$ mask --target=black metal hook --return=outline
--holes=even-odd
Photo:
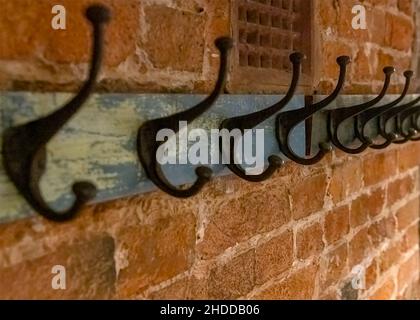
[[[179,131],[179,122],[182,121],[192,122],[198,117],[212,106],[224,89],[225,85],[228,67],[228,54],[233,45],[232,39],[227,37],[223,37],[216,40],[215,44],[220,52],[220,67],[217,82],[213,91],[205,100],[188,110],[163,118],[145,122],[140,128],[138,132],[137,143],[138,155],[141,162],[148,177],[163,191],[175,197],[182,198],[187,198],[196,195],[207,182],[211,179],[212,173],[211,169],[204,167],[198,167],[196,170],[197,179],[193,185],[187,189],[179,189],[174,186],[166,179],[156,158],[157,149],[165,142],[156,142],[156,134],[162,129],[169,129],[176,133]]]
[[[388,112],[390,110],[395,107],[404,99],[408,92],[411,83],[411,79],[414,73],[409,70],[404,72],[404,76],[406,80],[404,88],[399,98],[390,103],[380,107],[369,109],[362,113],[359,117],[359,123],[360,127],[356,131],[357,136],[361,141],[366,142],[371,144],[369,148],[378,149],[384,149],[391,145],[393,142],[399,138],[395,133],[387,134],[382,121],[381,116]],[[376,144],[365,134],[367,127],[368,123],[374,119],[378,119],[378,127],[380,135],[387,141],[381,144]]]
[[[320,150],[317,155],[316,155],[311,158],[303,158],[297,155],[291,148],[289,139],[292,131],[296,126],[310,118],[317,112],[328,106],[330,104],[335,100],[343,88],[345,81],[347,65],[350,63],[350,57],[346,56],[341,56],[336,60],[340,68],[339,79],[333,93],[323,100],[314,104],[311,103],[303,108],[296,110],[285,112],[278,115],[276,123],[276,129],[277,137],[280,149],[288,158],[299,164],[306,165],[312,165],[317,163],[322,160],[323,157],[332,150],[331,146],[324,143],[320,143]]]
[[[399,115],[399,124],[398,122],[399,127],[398,127],[400,135],[413,141],[420,141],[420,137],[416,137],[416,136],[420,130],[420,127],[418,123],[418,120],[420,112],[420,106],[415,106],[410,109],[404,111],[400,114]],[[408,133],[404,133],[404,125],[407,120],[410,120],[410,128],[408,129]]]
[[[94,198],[96,194],[96,189],[94,185],[88,182],[76,182],[72,188],[75,195],[75,201],[69,209],[63,212],[57,212],[50,208],[43,198],[39,186],[40,181],[46,167],[46,145],[51,139],[81,107],[90,95],[93,89],[101,66],[103,54],[104,26],[110,19],[110,12],[106,7],[99,5],[89,6],[86,12],[86,16],[93,26],[93,45],[92,58],[89,77],[79,92],[73,99],[60,109],[45,117],[20,126],[10,128],[3,133],[3,163],[8,176],[25,199],[39,214],[52,221],[61,222],[72,219],[88,201]]]
[[[361,145],[355,148],[351,148],[346,146],[340,141],[339,134],[339,130],[341,126],[346,120],[350,119],[354,119],[355,130],[357,130],[357,116],[369,108],[373,107],[377,104],[383,99],[386,94],[389,87],[392,75],[395,71],[394,67],[389,66],[382,69],[385,75],[385,79],[383,87],[379,95],[374,99],[368,102],[357,105],[352,107],[335,109],[328,112],[328,131],[331,142],[339,149],[349,154],[357,154],[361,153],[367,149],[371,145],[372,141],[361,141]]]
[[[404,133],[402,124],[401,119],[401,114],[406,111],[410,110],[416,105],[420,102],[420,97],[419,97],[408,103],[394,108],[387,112],[382,116],[383,120],[382,135],[388,136],[393,133],[386,132],[387,125],[393,118],[395,121],[395,131],[397,136],[403,138],[399,139],[397,138],[392,141],[395,144],[403,144],[413,139],[417,132],[415,129],[410,128],[408,134]]]
[[[412,118],[412,125],[413,127],[409,129],[409,131],[408,136],[410,141],[416,141],[414,142],[420,141],[420,136],[416,135],[420,132],[420,127],[418,124],[418,113],[416,116]]]
[[[227,119],[223,121],[220,128],[221,130],[225,129],[231,132],[235,129],[240,129],[242,136],[245,131],[252,129],[275,114],[283,109],[290,101],[293,97],[298,84],[301,71],[301,65],[304,55],[300,53],[294,53],[290,55],[290,60],[293,66],[293,72],[291,84],[287,93],[283,99],[277,103],[261,111],[238,117]],[[259,175],[247,175],[244,169],[238,164],[236,164],[235,157],[234,142],[232,138],[229,142],[229,164],[227,164],[228,168],[236,175],[245,180],[252,182],[260,182],[269,178],[276,170],[282,166],[283,161],[280,157],[272,155],[268,158],[269,162],[269,165],[263,173]],[[220,143],[221,152],[223,153],[224,145]]]

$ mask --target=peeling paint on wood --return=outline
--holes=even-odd
[[[48,145],[48,163],[46,172],[41,183],[41,189],[49,204],[58,209],[67,208],[72,200],[71,185],[78,180],[90,180],[98,187],[98,195],[94,202],[101,202],[155,190],[154,185],[148,180],[137,158],[136,139],[138,129],[144,121],[172,114],[189,108],[201,100],[204,96],[192,95],[156,95],[104,94],[92,96],[81,110]],[[0,95],[0,134],[7,128],[46,115],[64,103],[71,96],[60,93],[32,93],[14,92]],[[192,124],[188,124],[189,128],[218,129],[222,120],[231,117],[251,113],[271,105],[279,100],[282,96],[264,95],[223,95],[209,111]],[[34,214],[9,180],[0,163],[0,223],[29,216]],[[189,183],[195,180],[194,166],[188,165],[169,165],[162,167],[172,183],[179,185]],[[275,124],[274,116],[258,127],[265,129],[265,158],[273,154],[280,154],[274,132]],[[319,112],[314,116],[313,137],[313,152],[317,151],[319,141],[327,141],[326,124],[326,112]],[[339,97],[328,109],[339,108],[355,105],[374,97],[350,95]],[[304,123],[293,131],[291,145],[299,155],[304,156]],[[304,96],[296,96],[289,104],[287,110],[301,108],[304,104]],[[351,121],[345,126],[343,140],[350,143],[354,139]],[[229,174],[228,170],[222,165],[210,166],[217,175]],[[384,99],[383,104],[399,97],[393,94]],[[413,100],[418,95],[410,95],[403,102]],[[315,100],[319,101],[324,96],[317,96]],[[372,126],[371,133],[376,134]]]
[[[73,200],[70,188],[74,181],[83,180],[91,181],[98,187],[98,195],[95,201],[100,202],[150,191],[155,188],[145,175],[137,157],[136,142],[137,130],[144,121],[168,115],[189,108],[201,100],[204,96],[190,95],[151,95],[106,94],[92,96],[82,109],[48,145],[48,160],[47,169],[41,183],[41,189],[48,202],[56,209],[66,208]],[[44,94],[38,93],[18,93],[5,93],[0,98],[0,134],[6,128],[33,120],[49,113],[64,103],[71,96],[67,94],[53,93]],[[203,116],[189,126],[190,128],[217,129],[221,121],[226,118],[250,113],[267,107],[279,100],[281,96],[225,95]],[[9,180],[0,163],[0,221],[4,222],[32,215],[33,211],[26,203]],[[194,168],[190,165],[164,166],[169,179],[175,184],[185,184],[195,180]],[[267,155],[280,154],[274,134],[274,116],[259,127],[265,129],[265,151]],[[304,127],[302,126],[293,134],[293,147],[302,155],[304,148]],[[299,108],[303,106],[303,96],[296,96],[287,109]],[[229,172],[221,165],[210,166],[216,174],[225,174]]]

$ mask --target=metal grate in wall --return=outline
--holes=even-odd
[[[312,38],[311,27],[312,21],[311,0],[236,0],[233,9],[234,25],[234,35],[237,45],[235,56],[236,64],[237,82],[242,83],[246,82],[249,89],[249,82],[254,80],[258,81],[261,88],[266,88],[267,83],[269,87],[286,86],[291,78],[289,72],[291,68],[289,56],[292,52],[297,51],[303,52],[308,58],[303,67],[304,80],[300,84],[308,85],[311,77],[310,60],[312,53]]]
[[[240,0],[238,4],[239,51],[239,63],[241,67],[249,67],[286,70],[291,66],[288,58],[289,54],[295,50],[296,44],[299,44],[302,36],[302,31],[296,23],[300,14],[300,0],[258,0],[252,1]]]

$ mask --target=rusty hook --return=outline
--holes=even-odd
[[[145,122],[140,128],[138,132],[137,143],[137,149],[139,158],[149,179],[153,181],[155,185],[163,191],[175,197],[182,198],[187,198],[196,195],[211,178],[212,174],[211,168],[203,167],[198,167],[196,170],[197,179],[192,186],[187,189],[179,189],[171,184],[165,177],[159,164],[156,158],[157,149],[165,142],[156,142],[157,133],[162,129],[169,129],[176,133],[179,131],[179,122],[182,121],[192,122],[211,107],[215,102],[224,89],[227,75],[228,65],[228,54],[233,45],[232,39],[227,37],[223,37],[216,40],[215,44],[220,52],[220,67],[217,82],[213,91],[205,100],[188,110],[166,117]]]
[[[79,92],[73,99],[60,109],[45,117],[20,126],[12,127],[5,131],[3,138],[3,161],[7,174],[21,194],[36,211],[47,219],[58,222],[62,222],[72,219],[88,201],[94,198],[96,194],[96,189],[94,185],[88,182],[76,182],[72,188],[75,195],[75,201],[69,209],[63,212],[57,212],[50,208],[43,198],[39,186],[40,181],[46,168],[46,145],[81,107],[89,97],[95,85],[102,61],[103,51],[104,25],[110,20],[110,12],[106,7],[98,5],[88,7],[85,15],[92,25],[94,42],[89,77]]]
[[[320,102],[314,104],[310,104],[303,108],[296,110],[285,112],[278,115],[276,123],[276,129],[277,137],[280,149],[289,159],[299,164],[306,165],[312,165],[317,163],[322,160],[323,157],[332,150],[331,145],[324,143],[320,143],[320,150],[316,155],[311,158],[303,158],[297,155],[291,148],[289,139],[292,131],[296,126],[305,121],[321,110],[331,104],[337,97],[343,88],[345,81],[347,66],[350,62],[350,58],[347,56],[341,56],[337,58],[337,63],[340,68],[339,78],[335,90],[330,95]]]
[[[283,99],[277,103],[261,111],[238,117],[227,119],[222,122],[220,129],[223,130],[225,129],[231,132],[236,129],[240,130],[242,136],[246,130],[250,130],[280,111],[288,104],[293,97],[298,84],[301,71],[301,65],[304,55],[300,53],[294,53],[290,55],[290,60],[293,66],[292,77],[291,84],[287,93]],[[240,167],[240,165],[235,163],[235,156],[234,143],[233,139],[230,139],[229,144],[229,164],[227,164],[228,168],[236,175],[245,180],[252,182],[260,182],[269,178],[276,170],[282,166],[283,161],[280,157],[273,155],[268,158],[269,162],[269,165],[263,173],[258,175],[247,175],[244,169]],[[224,148],[223,143],[219,143],[222,153]]]
[[[412,141],[420,141],[420,137],[416,136],[420,130],[420,127],[418,123],[418,119],[420,112],[420,106],[415,106],[410,109],[406,110],[405,110],[398,115],[399,120],[397,124],[398,126],[397,128],[400,135]],[[410,128],[408,129],[408,133],[404,133],[404,125],[407,120],[410,120]]]
[[[383,115],[383,131],[381,135],[389,136],[391,133],[386,132],[387,124],[393,119],[395,120],[396,130],[396,134],[402,138],[400,139],[396,139],[392,141],[395,144],[403,144],[413,139],[417,132],[415,129],[411,128],[409,129],[409,133],[407,134],[404,133],[401,121],[401,117],[402,113],[411,109],[420,102],[420,96],[412,101],[406,104],[397,107],[392,109]]]
[[[390,110],[398,105],[404,99],[408,92],[413,75],[413,71],[408,70],[404,72],[404,76],[406,80],[404,88],[401,94],[397,99],[392,102],[380,107],[369,109],[363,113],[359,117],[359,125],[360,125],[356,131],[357,136],[361,141],[371,143],[369,148],[378,149],[384,149],[391,145],[397,138],[398,140],[398,135],[394,133],[389,134],[385,132],[384,125],[381,116],[388,112]],[[386,139],[384,143],[380,144],[374,144],[370,138],[365,134],[367,127],[368,123],[374,119],[378,119],[378,125],[379,133]]]
[[[379,95],[374,99],[365,103],[350,107],[346,108],[340,108],[328,111],[328,127],[329,135],[330,139],[335,146],[339,149],[349,154],[357,154],[361,153],[367,149],[371,145],[372,141],[361,141],[361,145],[355,148],[351,148],[344,145],[340,140],[339,135],[339,131],[340,127],[346,120],[354,118],[355,129],[356,131],[357,123],[357,115],[374,106],[380,102],[384,97],[389,87],[392,75],[396,70],[392,67],[388,66],[383,69],[385,75],[385,79],[383,87]]]

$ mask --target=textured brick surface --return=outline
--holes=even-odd
[[[56,225],[38,217],[0,225],[0,298],[52,298],[197,299],[347,299],[352,296],[361,299],[406,299],[418,297],[419,259],[419,189],[420,144],[411,143],[381,151],[368,151],[355,157],[336,151],[315,167],[304,167],[289,163],[263,184],[251,184],[232,176],[215,179],[194,199],[178,200],[158,192],[88,207],[71,223]],[[214,82],[219,62],[214,39],[231,33],[231,0],[168,0],[126,1],[102,0],[113,8],[114,19],[107,29],[107,47],[100,88],[113,91],[160,92],[208,92]],[[68,90],[76,88],[83,79],[90,48],[90,30],[83,18],[83,9],[91,0],[61,0],[68,10],[68,31],[50,31],[51,1],[0,1],[0,89]],[[382,67],[393,63],[400,74],[413,61],[414,23],[413,0],[362,1],[367,9],[368,29],[357,31],[349,28],[353,0],[325,0],[316,2],[314,16],[319,29],[317,41],[322,54],[316,57],[320,67],[315,73],[313,88],[324,94],[335,85],[338,69],[335,61],[336,55],[345,54],[353,58],[345,91],[358,94],[371,94],[377,92],[383,81]],[[57,264],[66,266],[68,291],[51,290],[51,267]],[[365,289],[356,290],[351,287],[354,269],[365,271]],[[248,85],[246,92],[273,91],[272,87]],[[391,92],[398,92],[402,79],[395,76]],[[276,93],[286,88],[275,88]]]
[[[346,235],[349,231],[349,206],[343,206],[345,207],[338,208],[326,215],[325,220],[325,236],[328,243],[332,244],[339,240]]]
[[[107,235],[99,236],[99,235],[60,246],[54,251],[32,260],[22,262],[12,267],[2,269],[0,273],[0,295],[1,299],[31,299],[35,298],[42,299],[103,299],[110,298],[114,295],[116,275],[115,268],[113,261],[113,256],[115,248],[113,239]],[[52,281],[55,274],[52,274],[52,268],[57,265],[65,267],[66,273],[66,290],[54,290],[52,287]]]
[[[255,297],[257,299],[280,300],[279,299],[308,300],[311,299],[314,293],[314,284],[318,266],[316,265],[310,265],[310,266],[297,270],[292,274],[277,284],[275,284],[266,289]]]
[[[169,219],[162,218],[158,220],[152,225],[130,227],[126,229],[122,229],[118,235],[118,252],[125,257],[123,267],[119,270],[118,281],[118,294],[123,297],[127,297],[139,293],[149,286],[171,278],[184,271],[188,270],[193,261],[195,238],[195,220],[192,214],[185,213],[184,215]]]
[[[322,238],[323,234],[323,230],[321,225],[319,223],[310,226],[306,226],[298,231],[296,238],[297,258],[303,260],[310,257],[314,255],[318,255],[323,250],[324,246],[323,240]]]
[[[101,73],[102,82],[99,87],[104,90],[133,91],[181,91],[188,92],[194,89],[198,91],[208,91],[213,87],[218,67],[217,50],[214,46],[214,41],[217,37],[229,35],[229,3],[225,1],[203,1],[199,0],[177,1],[165,0],[161,1],[117,0],[63,0],[59,4],[65,6],[67,14],[67,30],[52,30],[51,25],[52,14],[50,9],[58,2],[48,0],[36,1],[24,0],[12,1],[2,0],[0,18],[0,70],[3,78],[0,84],[11,89],[15,87],[42,90],[73,90],[78,87],[85,74],[81,70],[90,57],[91,35],[89,26],[84,16],[84,9],[91,3],[103,3],[111,9],[113,18],[106,30],[105,65]]]
[[[310,173],[298,167],[280,171],[264,185],[251,192],[246,184],[231,194],[216,194],[218,180],[208,187],[204,195],[187,201],[173,199],[159,192],[87,208],[74,222],[58,226],[47,222],[38,217],[0,226],[0,280],[4,288],[27,283],[34,272],[40,278],[24,291],[1,291],[4,297],[15,298],[19,296],[45,298],[85,297],[92,298],[112,297],[117,298],[188,299],[225,298],[233,299],[242,297],[272,299],[336,299],[345,298],[336,294],[346,288],[354,266],[363,266],[366,272],[366,289],[358,293],[359,298],[385,299],[410,297],[418,274],[414,257],[418,254],[419,236],[418,193],[416,189],[393,193],[392,207],[387,206],[389,190],[402,181],[412,181],[414,167],[385,178],[373,188],[369,186],[354,191],[336,206],[327,191],[328,181],[332,181],[334,173],[326,169],[347,158],[339,157],[323,163],[324,168],[311,169]],[[315,198],[320,195],[324,200],[309,214],[292,216],[294,208],[293,193],[296,189],[305,190],[303,181],[318,182],[318,189],[308,185]],[[49,270],[59,260],[69,266],[71,290],[64,292],[56,292],[44,287],[50,285],[51,277]],[[227,178],[229,185],[243,185],[237,178]],[[91,270],[74,267],[86,261],[86,267],[93,263]],[[364,174],[360,172],[359,180],[364,181]]]
[[[105,64],[100,87],[104,90],[157,91],[172,92],[209,91],[213,84],[217,69],[218,59],[213,55],[218,53],[213,44],[217,36],[232,35],[236,7],[232,1],[220,0],[215,1],[201,0],[175,1],[170,0],[148,1],[131,0],[122,2],[118,0],[100,0],[112,9],[114,18],[107,31],[107,42]],[[413,0],[395,1],[379,4],[374,1],[364,1],[367,11],[367,30],[353,30],[351,27],[353,0],[316,1],[314,6],[315,18],[314,23],[321,29],[316,34],[318,44],[313,51],[319,56],[311,59],[321,62],[310,81],[319,92],[326,92],[337,79],[338,68],[335,63],[336,56],[345,54],[352,58],[346,90],[354,93],[376,91],[383,77],[381,69],[386,65],[393,64],[401,71],[410,67],[414,32]],[[52,17],[51,6],[57,4],[51,0],[45,0],[36,2],[27,0],[11,1],[4,0],[0,3],[2,8],[0,30],[0,70],[2,74],[0,86],[11,89],[15,86],[41,90],[55,90],[59,85],[62,90],[74,89],[84,77],[79,68],[87,61],[90,45],[89,28],[83,16],[83,9],[95,0],[64,0],[59,3],[68,9],[68,27],[66,31],[52,31],[50,23]],[[288,80],[280,85],[270,83],[261,86],[261,75],[253,77],[252,72],[246,83],[239,86],[229,83],[229,90],[244,92],[271,92],[284,91]],[[296,42],[295,47],[310,57],[310,47]],[[270,65],[285,64],[274,57]],[[258,63],[267,64],[264,53]],[[18,68],[13,70],[7,63],[11,61]],[[264,44],[264,33],[261,38],[254,41]],[[232,61],[240,60],[238,50],[237,55]],[[235,73],[231,79],[241,77]],[[400,76],[398,83],[403,82]]]
[[[91,36],[90,27],[85,18],[84,11],[86,7],[95,2],[88,0],[64,0],[59,3],[66,8],[67,18],[67,30],[54,31],[51,27],[51,8],[55,5],[56,1],[43,0],[36,3],[32,1],[22,0],[12,2],[1,0],[0,5],[2,9],[0,15],[2,22],[0,36],[0,60],[35,61],[43,58],[52,62],[63,64],[83,62],[88,61],[91,44]],[[107,0],[101,2],[109,6],[113,13],[113,19],[107,30],[107,42],[106,65],[115,66],[123,62],[129,55],[134,53],[139,20],[137,13],[139,9],[139,2],[134,0],[125,1],[123,6],[120,1]],[[19,15],[24,13],[24,19]]]

